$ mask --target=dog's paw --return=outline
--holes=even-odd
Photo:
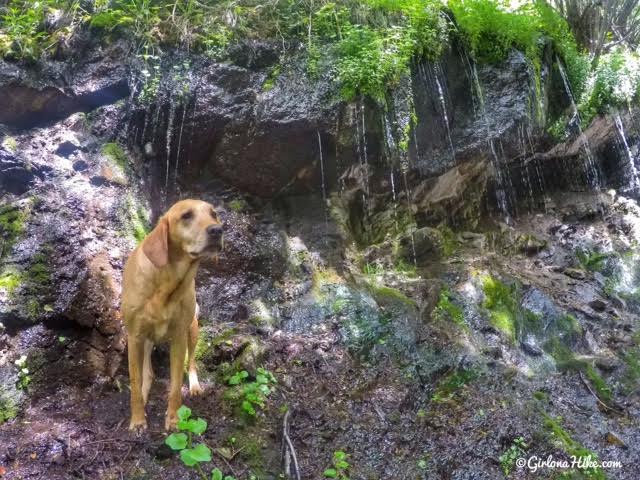
[[[204,390],[199,383],[200,382],[196,382],[194,383],[190,383],[189,390],[190,397],[191,396],[198,396],[204,393]]]
[[[167,414],[165,418],[165,430],[168,431],[173,431],[177,429],[177,424],[178,420],[177,415],[171,415]]]
[[[129,427],[129,430],[135,434],[137,436],[139,436],[143,434],[147,429],[147,424],[146,419],[142,418],[144,419],[139,420],[131,419]]]

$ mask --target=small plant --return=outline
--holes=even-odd
[[[466,325],[464,321],[464,313],[462,308],[451,301],[451,292],[446,287],[441,290],[439,300],[433,312],[433,319],[440,321],[447,319],[466,329]]]
[[[614,254],[610,253],[604,253],[593,251],[586,249],[577,249],[575,253],[577,259],[581,267],[587,271],[596,272],[600,272],[604,269],[606,260]]]
[[[341,480],[349,480],[348,472],[350,465],[347,460],[348,455],[343,451],[335,451],[333,454],[333,466],[326,469],[323,473],[324,477],[329,478]]]
[[[243,412],[251,417],[256,417],[256,407],[263,409],[265,406],[266,399],[272,391],[273,387],[277,382],[273,374],[262,367],[257,369],[254,381],[249,381],[249,373],[245,370],[240,371],[231,376],[228,381],[229,385],[240,387],[240,392],[241,408]]]
[[[212,472],[211,476],[211,480],[235,480],[235,477],[231,476],[223,476],[223,474],[221,470],[217,468],[215,468]]]
[[[17,142],[15,138],[10,136],[8,136],[2,141],[2,146],[11,152],[15,152],[16,151],[18,146]]]
[[[500,464],[506,476],[508,476],[513,470],[514,465],[515,467],[516,460],[524,455],[528,447],[525,442],[523,437],[518,437],[513,440],[512,444],[499,458]]]
[[[172,449],[180,452],[180,457],[183,463],[187,466],[196,468],[202,478],[206,478],[200,464],[211,461],[211,451],[203,442],[193,446],[193,435],[201,435],[206,431],[207,423],[204,419],[199,418],[195,419],[191,418],[191,409],[183,405],[178,410],[178,433],[173,433],[166,438],[165,443]]]
[[[378,263],[366,263],[363,267],[363,272],[367,275],[380,275],[384,273],[384,267]]]
[[[432,397],[432,401],[436,403],[445,403],[453,399],[457,392],[461,390],[466,385],[477,378],[479,375],[477,371],[472,369],[459,369],[445,376],[445,377],[438,385]]]
[[[27,355],[23,355],[13,363],[19,368],[18,375],[18,380],[17,384],[18,388],[25,390],[31,381],[30,372],[26,365],[27,361]]]

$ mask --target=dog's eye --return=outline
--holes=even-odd
[[[211,210],[210,213],[211,217],[215,220],[217,220],[218,217],[216,212],[214,211],[216,210]]]
[[[188,210],[181,215],[181,219],[186,221],[187,220],[191,219],[193,216],[193,212],[192,210]]]

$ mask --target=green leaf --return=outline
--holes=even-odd
[[[345,460],[347,456],[345,452],[341,451],[338,451],[334,452],[334,459],[339,460]]]
[[[183,433],[173,433],[165,439],[165,444],[174,450],[181,450],[187,447],[187,435]]]
[[[335,469],[331,468],[324,470],[324,476],[328,478],[337,478],[337,472]]]
[[[207,427],[207,422],[203,419],[200,418],[196,419],[190,419],[187,421],[188,427],[185,429],[195,434],[200,435],[205,432]]]
[[[224,480],[236,480],[235,477],[231,476],[226,476],[225,475]]]
[[[249,374],[246,370],[242,370],[244,371],[238,372],[231,377],[228,382],[231,385],[237,385],[247,378]]]
[[[191,409],[183,405],[177,410],[178,419],[182,421],[185,421],[189,419],[191,415]]]
[[[181,459],[185,465],[189,466],[193,466],[200,462],[206,462],[211,460],[211,451],[205,444],[199,444],[192,448],[181,450],[180,455]]]
[[[220,469],[216,468],[212,471],[211,480],[221,480],[223,479],[223,475]]]
[[[335,464],[336,467],[342,469],[346,469],[349,467],[349,463],[343,460],[337,460]]]
[[[242,402],[242,409],[248,414],[252,416],[256,416],[256,412],[252,405],[249,401],[246,400]]]

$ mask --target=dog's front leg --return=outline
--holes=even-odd
[[[128,355],[130,382],[131,398],[131,416],[129,429],[137,432],[146,429],[147,425],[142,394],[142,370],[144,355],[144,340],[134,335],[129,335],[128,342]]]
[[[176,334],[171,342],[170,353],[170,388],[165,423],[165,430],[171,430],[175,428],[177,423],[177,409],[181,406],[182,400],[181,388],[182,388],[184,369],[184,363],[187,347],[187,335]]]

